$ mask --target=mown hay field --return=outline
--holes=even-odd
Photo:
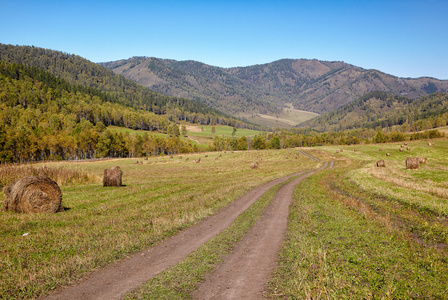
[[[432,141],[435,145],[429,146],[428,141],[408,142],[403,151],[400,143],[315,148],[314,155],[336,160],[335,169],[322,172],[307,179],[296,187],[293,204],[290,213],[290,222],[287,239],[280,254],[279,266],[269,285],[268,295],[272,298],[333,299],[448,299],[447,285],[448,279],[448,161],[446,155],[448,148],[448,140],[442,139]],[[426,157],[428,162],[420,164],[418,169],[406,169],[406,157]],[[385,167],[376,167],[377,160],[385,160]]]
[[[36,297],[60,286],[71,282],[96,269],[157,243],[225,206],[248,190],[265,182],[303,170],[316,168],[321,164],[299,155],[298,159],[284,159],[288,152],[294,150],[225,152],[205,153],[168,157],[152,157],[140,164],[134,164],[138,159],[120,159],[80,162],[45,163],[46,168],[82,170],[95,180],[83,183],[61,184],[65,212],[52,214],[23,214],[7,211],[0,211],[0,295],[6,299],[19,299]],[[102,187],[103,171],[118,165],[123,172],[122,187]],[[256,161],[260,164],[258,169],[251,169],[250,164]],[[193,162],[200,157],[201,163]]]

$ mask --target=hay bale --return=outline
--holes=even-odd
[[[201,159],[202,158],[197,158],[199,159],[195,160],[195,163],[200,163]]]
[[[404,143],[404,145],[407,145],[407,143]]]
[[[18,180],[14,183],[7,185],[4,190],[6,196],[4,206],[3,204],[4,209],[14,211],[21,213],[54,213],[64,211],[62,204],[62,194],[58,184],[47,176],[30,176]]]
[[[411,148],[409,147],[407,147],[406,150],[411,150]]]
[[[355,149],[354,148],[354,152],[357,152],[359,150]]]
[[[184,160],[188,161],[190,159],[188,157]]]
[[[103,181],[103,187],[110,186],[121,186],[122,184],[122,173],[121,169],[117,166],[110,169],[106,169],[104,170]]]
[[[340,149],[341,154],[344,150],[342,149]]]
[[[398,150],[401,152],[403,152],[403,149],[401,148]]]
[[[406,160],[406,169],[418,169],[419,167],[419,158],[417,157],[407,157]]]
[[[379,151],[382,151],[384,149],[380,148],[379,147]]]
[[[222,157],[221,153],[219,156],[220,157]]]
[[[385,161],[383,160],[378,160],[376,165],[378,166],[376,167],[385,167]]]
[[[182,156],[179,156],[179,159],[182,159]]]
[[[426,164],[427,162],[427,158],[425,157],[420,157],[418,158],[419,160],[419,164]]]
[[[258,162],[255,162],[251,164],[250,167],[252,169],[258,169],[259,167],[259,166]]]
[[[404,148],[404,145],[401,145],[401,148]]]
[[[288,159],[288,156],[286,156],[285,159]]]
[[[215,160],[218,160],[219,158],[220,157],[216,157]]]
[[[145,157],[144,160],[148,160],[148,157]]]
[[[386,156],[390,156],[391,154],[390,153],[386,153]]]
[[[205,155],[206,159],[208,156],[209,155]]]
[[[170,155],[170,159],[174,158],[173,157],[173,155]]]

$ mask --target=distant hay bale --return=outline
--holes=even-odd
[[[297,155],[296,157],[295,155],[294,159],[298,159]]]
[[[407,143],[404,143],[404,145],[407,145]]]
[[[200,163],[201,159],[202,158],[197,158],[199,159],[195,160],[195,163]]]
[[[354,148],[354,152],[357,152],[359,150],[355,149]]]
[[[182,159],[182,156],[179,156],[179,159]]]
[[[216,157],[215,160],[218,160],[220,158]]]
[[[170,155],[170,159],[174,158],[173,157],[173,155]]]
[[[425,157],[419,157],[418,160],[419,158],[419,163],[422,164],[426,164],[427,162],[427,158]]]
[[[190,159],[188,157],[184,160],[188,161]]]
[[[379,147],[379,151],[382,151],[384,149],[380,148]]]
[[[220,157],[222,157],[221,153],[219,156]]]
[[[404,145],[401,145],[401,148],[404,148]]]
[[[122,184],[122,173],[121,169],[117,166],[110,169],[106,169],[104,170],[103,181],[103,187],[110,186],[121,186]]]
[[[205,155],[206,159],[208,156],[209,155]]]
[[[340,149],[341,154],[344,150],[342,149]]]
[[[403,152],[403,149],[401,148],[398,150],[401,152]]]
[[[391,154],[390,153],[386,153],[386,156],[390,156]]]
[[[250,167],[252,169],[258,169],[259,167],[259,166],[258,162],[255,162],[251,164]]]
[[[407,147],[406,150],[411,150],[411,148],[409,147]]]
[[[383,160],[378,160],[376,165],[378,166],[376,167],[385,167],[385,161]]]
[[[407,157],[406,160],[406,169],[418,169],[419,167],[419,158],[417,157]]]
[[[31,176],[20,179],[13,183],[7,185],[4,189],[5,196],[5,201],[3,205],[3,209],[14,211],[21,213],[54,213],[64,211],[62,204],[62,194],[58,184],[47,176]]]
[[[146,156],[144,160],[148,160],[148,156],[147,158]]]
[[[288,156],[286,156],[285,159],[288,159]]]

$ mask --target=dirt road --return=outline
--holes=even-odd
[[[206,280],[200,285],[198,290],[193,295],[193,299],[262,299],[262,293],[272,271],[276,265],[277,255],[286,231],[290,205],[292,200],[294,187],[301,181],[308,176],[316,172],[316,171],[306,173],[286,184],[278,190],[273,201],[267,208],[263,216],[243,238],[228,257],[226,257],[224,261],[217,270],[207,276]],[[333,166],[333,163],[325,163],[324,168]]]
[[[178,263],[213,237],[232,224],[236,218],[273,186],[295,176],[303,175],[304,171],[265,184],[250,191],[216,214],[181,232],[157,246],[135,254],[128,258],[95,272],[75,285],[59,289],[50,295],[40,298],[43,299],[121,299],[130,292],[145,282],[166,269]],[[278,233],[272,234],[282,236],[283,229]],[[282,222],[286,222],[286,217],[282,217]]]

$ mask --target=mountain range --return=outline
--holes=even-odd
[[[245,67],[225,68],[216,67],[195,61],[180,61],[150,57],[134,57],[129,59],[103,63],[101,65],[142,85],[163,94],[197,100],[226,113],[260,124],[266,124],[267,118],[277,118],[279,127],[291,125],[303,121],[303,114],[285,114],[294,110],[323,114],[333,111],[373,91],[379,91],[414,99],[433,93],[448,91],[448,80],[440,80],[428,77],[414,78],[401,78],[372,69],[368,70],[339,61],[334,62],[302,59],[284,59],[265,64]],[[311,119],[316,115],[310,114],[304,119]]]

